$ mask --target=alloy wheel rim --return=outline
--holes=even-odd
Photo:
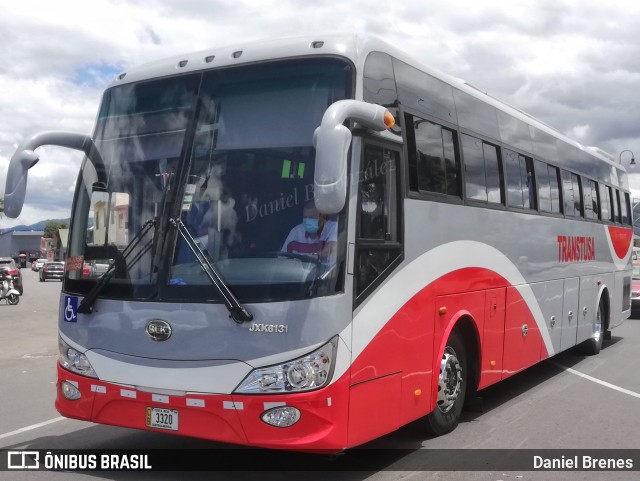
[[[437,405],[440,411],[446,414],[454,407],[455,403],[459,396],[462,388],[462,368],[455,352],[450,346],[447,346],[443,355],[441,362],[438,386],[438,394]]]

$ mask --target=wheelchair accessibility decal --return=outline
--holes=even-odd
[[[77,322],[78,297],[65,296],[64,303],[64,320],[67,322]]]

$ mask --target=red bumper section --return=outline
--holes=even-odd
[[[275,395],[237,395],[192,393],[182,396],[150,393],[77,375],[66,370],[58,364],[57,394],[55,406],[62,416],[104,424],[188,436],[228,443],[260,447],[306,451],[339,451],[347,447],[348,405],[349,388],[346,376],[324,389],[307,393]],[[282,405],[296,407],[301,413],[300,420],[292,426],[285,428],[270,426],[260,419],[265,410]],[[178,414],[177,430],[149,427],[147,418],[148,408],[159,408],[176,410]],[[61,386],[66,380],[78,388],[82,398],[72,401],[63,395]]]

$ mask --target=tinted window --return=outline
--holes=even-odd
[[[564,196],[564,214],[579,217],[582,215],[582,196],[580,192],[580,178],[575,174],[562,170],[562,192]]]
[[[549,179],[550,190],[551,204],[551,212],[556,213],[562,213],[560,201],[560,197],[559,178],[560,173],[558,168],[548,165]]]
[[[588,219],[593,219],[593,209],[592,198],[591,187],[588,181],[583,180],[583,197],[584,213],[584,217]]]
[[[574,197],[573,196],[574,202],[574,211],[576,216],[582,216],[582,200],[580,180],[579,176],[575,174],[571,174],[571,178],[573,187]]]
[[[630,212],[629,201],[629,195],[624,193],[620,193],[621,213],[621,222],[626,225],[631,224],[631,218],[629,212]]]
[[[562,184],[563,188],[564,210],[565,215],[575,216],[580,214],[576,212],[575,207],[574,196],[579,195],[579,192],[574,192],[574,188],[572,180],[572,174],[566,171],[562,170]]]
[[[535,165],[536,178],[538,189],[538,199],[540,210],[544,212],[552,212],[549,177],[548,166],[543,162],[536,160]]]
[[[597,184],[591,180],[583,179],[583,194],[584,214],[585,218],[590,219],[598,219],[599,206],[598,201],[597,188]]]
[[[507,182],[507,187],[508,203],[510,206],[528,209],[535,208],[535,202],[533,180],[533,163],[532,159],[515,152],[508,150],[504,150],[504,160]]]
[[[611,201],[612,205],[613,221],[616,222],[620,222],[620,211],[619,202],[618,191],[614,189],[612,191],[610,187]]]
[[[486,180],[484,165],[484,156],[482,148],[482,140],[463,134],[462,141],[466,179],[466,198],[487,202]]]
[[[501,190],[500,170],[497,147],[483,142],[483,147],[487,184],[487,193],[489,202],[498,203],[502,203]]]
[[[538,191],[540,210],[544,212],[557,213],[561,213],[559,179],[560,172],[558,168],[546,164],[546,163],[537,160],[535,161],[536,177],[538,184]]]
[[[600,186],[600,194],[599,198],[600,202],[600,220],[607,221],[611,220],[611,214],[609,206],[610,204],[610,199],[609,188],[601,183]]]
[[[623,220],[624,223],[630,225],[632,224],[631,213],[632,212],[631,208],[631,204],[629,196],[629,194],[624,194],[624,205],[626,210],[625,217]]]
[[[463,134],[463,145],[466,179],[466,196],[470,199],[494,203],[502,203],[501,186],[501,172],[498,155],[497,147],[474,137]]]
[[[451,195],[461,197],[460,176],[460,165],[456,145],[456,133],[439,125],[410,115],[405,115],[409,148],[410,182],[410,189]]]

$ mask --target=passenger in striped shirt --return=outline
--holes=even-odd
[[[292,228],[280,251],[285,252],[307,255],[312,258],[317,258],[324,264],[334,264],[336,260],[337,228],[337,222],[327,220],[324,214],[319,213],[313,201],[311,201],[304,205],[302,223]]]

